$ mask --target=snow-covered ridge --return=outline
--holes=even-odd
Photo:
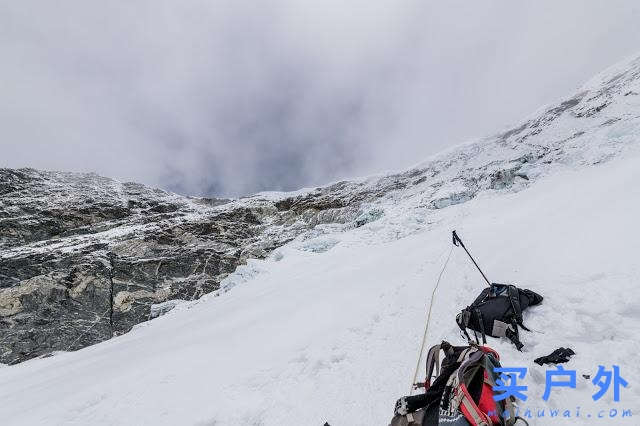
[[[265,193],[237,200],[209,200],[184,197],[132,183],[121,183],[91,174],[84,174],[0,169],[0,363],[14,363],[53,351],[77,349],[112,337],[151,317],[152,305],[170,300],[192,300],[225,287],[227,276],[250,259],[263,259],[286,243],[307,253],[324,253],[339,243],[335,235],[359,228],[358,238],[374,234],[377,241],[395,241],[443,220],[441,211],[494,191],[519,191],[548,175],[605,162],[637,149],[640,138],[640,58],[633,59],[604,72],[558,105],[542,109],[509,131],[450,149],[405,172],[340,182],[324,187],[288,193]],[[113,324],[109,319],[111,272],[115,290]]]

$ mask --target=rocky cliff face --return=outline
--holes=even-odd
[[[0,363],[14,363],[56,350],[74,350],[127,331],[134,325],[150,318],[152,305],[169,300],[192,300],[218,289],[222,279],[251,257],[261,258],[298,235],[323,222],[344,223],[358,215],[358,202],[334,204],[322,198],[309,198],[294,205],[285,199],[279,202],[263,197],[235,201],[187,198],[132,183],[120,183],[97,175],[45,172],[29,169],[0,169]]]
[[[624,149],[636,149],[640,141],[640,58],[604,72],[572,96],[554,107],[546,108],[506,133],[455,148],[403,173],[340,183],[295,193],[266,193],[234,201],[184,197],[132,183],[123,183],[91,174],[76,174],[20,169],[0,169],[0,363],[11,364],[59,350],[74,350],[109,338],[172,307],[172,301],[191,300],[221,289],[224,278],[249,258],[262,258],[289,241],[316,238],[327,229],[363,226],[384,215],[394,215],[387,207],[396,202],[411,205],[422,214],[472,199],[485,190],[521,190],[552,168],[604,162]]]

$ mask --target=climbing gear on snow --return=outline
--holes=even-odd
[[[490,282],[475,260],[470,253],[462,241],[457,234],[455,230],[452,233],[453,241],[453,245],[456,246],[461,246],[465,251],[482,276],[489,286],[491,286]]]
[[[449,425],[484,426],[501,425],[510,426],[516,423],[514,400],[512,396],[500,401],[493,401],[493,389],[499,374],[494,372],[494,368],[499,368],[499,354],[489,347],[475,345],[463,346],[453,346],[444,340],[441,344],[431,347],[428,353],[426,363],[426,380],[418,385],[426,390],[424,394],[401,398],[396,404],[391,426],[407,426],[411,425],[434,426],[445,424]],[[444,359],[440,362],[441,352],[444,352]]]
[[[512,285],[492,283],[489,288],[484,289],[471,305],[462,310],[456,317],[456,322],[470,343],[471,339],[466,329],[469,328],[473,330],[476,343],[480,344],[477,333],[481,334],[483,344],[486,344],[486,335],[494,337],[504,337],[510,340],[516,347],[520,351],[524,345],[520,341],[518,327],[530,331],[523,323],[522,312],[530,306],[536,305],[542,302],[542,296],[528,289],[520,289]]]
[[[553,364],[564,363],[568,362],[571,356],[575,355],[575,352],[569,348],[564,348],[562,347],[555,350],[550,354],[546,356],[540,357],[533,361],[541,366],[544,364]]]

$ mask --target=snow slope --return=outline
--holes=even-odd
[[[387,425],[396,399],[408,392],[417,357],[430,295],[451,246],[450,230],[456,229],[492,280],[515,283],[543,294],[544,303],[525,312],[525,323],[535,332],[522,334],[525,351],[519,354],[508,342],[490,338],[489,344],[501,353],[504,366],[528,366],[529,400],[522,407],[580,410],[582,418],[567,420],[565,424],[639,424],[632,418],[586,419],[602,410],[627,409],[640,416],[640,368],[637,361],[640,350],[640,226],[640,162],[638,109],[623,112],[634,117],[592,131],[575,129],[570,118],[561,128],[568,133],[581,133],[564,148],[574,156],[529,172],[531,182],[516,184],[505,190],[482,190],[467,200],[454,184],[438,189],[439,199],[457,202],[426,209],[421,195],[408,190],[380,202],[385,215],[359,228],[341,228],[294,240],[263,261],[253,260],[225,280],[222,291],[181,306],[156,320],[139,325],[130,333],[82,350],[0,368],[0,420],[9,425],[67,424],[204,425],[318,425]],[[442,341],[463,344],[454,320],[456,313],[474,299],[484,282],[459,248],[453,254],[436,295],[428,345]],[[578,370],[578,389],[555,389],[548,404],[542,402],[545,369],[533,364],[533,359],[561,346],[573,348],[577,354],[567,366]],[[596,389],[581,374],[595,374],[598,365],[619,365],[629,387],[621,391],[621,402],[612,402],[612,392],[596,403],[590,399]],[[530,420],[531,425],[563,424],[557,419]]]
[[[640,321],[640,229],[636,223],[640,214],[640,154],[634,154],[596,167],[565,171],[543,179],[530,189],[510,194],[488,193],[469,202],[441,210],[423,230],[393,242],[380,237],[383,223],[375,223],[334,237],[340,242],[327,251],[315,253],[288,246],[281,250],[282,259],[253,262],[248,268],[259,272],[229,293],[205,299],[135,329],[131,333],[80,351],[32,361],[0,370],[0,416],[5,424],[109,424],[322,425],[387,424],[395,398],[407,392],[416,359],[425,312],[425,305],[449,247],[449,231],[456,227],[493,280],[517,282],[546,296],[543,304],[528,311],[524,322],[537,332],[524,334],[525,352],[519,355],[508,342],[489,340],[502,354],[504,365],[529,366],[529,395],[541,407],[543,369],[533,365],[532,360],[560,346],[571,346],[577,353],[570,365],[581,374],[594,374],[597,364],[619,364],[630,387],[622,390],[621,403],[590,403],[591,387],[584,379],[576,390],[562,389],[553,394],[549,406],[588,409],[623,405],[638,412],[640,370],[638,364]],[[462,344],[454,320],[455,312],[467,304],[484,285],[461,251],[455,251],[438,293],[428,343],[433,344],[445,339]]]

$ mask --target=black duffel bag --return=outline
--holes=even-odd
[[[520,289],[512,285],[492,283],[490,287],[484,289],[474,302],[457,315],[456,322],[470,342],[471,340],[466,328],[473,329],[476,343],[480,343],[476,331],[482,335],[482,343],[486,344],[486,335],[494,337],[507,337],[520,351],[524,345],[520,342],[518,326],[528,331],[530,330],[523,325],[522,312],[530,306],[536,305],[542,302],[542,296],[528,289]]]

